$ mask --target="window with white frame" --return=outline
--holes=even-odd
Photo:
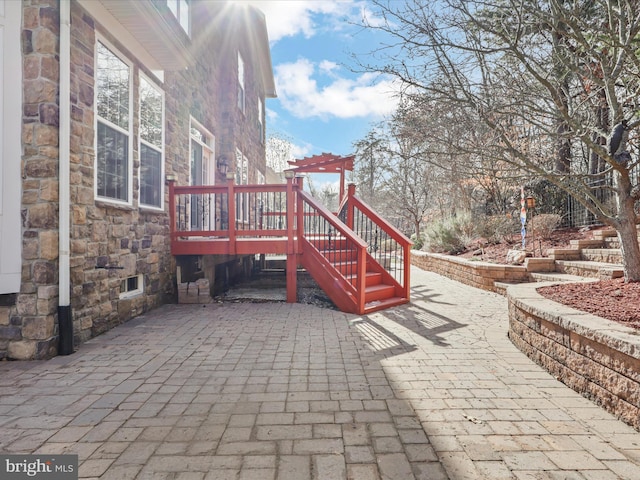
[[[163,208],[163,124],[164,102],[163,93],[153,84],[141,75],[140,80],[140,128],[139,132],[140,144],[139,150],[140,154],[140,205],[158,208]]]
[[[187,35],[190,35],[190,7],[189,0],[167,0],[167,6],[178,22]]]
[[[239,149],[236,149],[236,184],[245,185],[249,183],[248,164],[248,160]],[[236,221],[240,223],[245,223],[249,222],[249,194],[245,192],[238,195],[236,202]]]
[[[239,51],[237,56],[238,60],[238,86],[237,101],[238,107],[243,114],[245,111],[245,80],[244,61]]]
[[[215,170],[213,166],[215,140],[213,135],[199,123],[195,119],[191,118],[190,123],[190,154],[191,158],[190,173],[190,185],[211,185],[215,184]],[[216,200],[214,196],[208,195],[192,195],[190,202],[190,224],[192,230],[205,230],[214,229],[216,224]]]
[[[95,182],[97,198],[130,203],[131,199],[131,149],[132,129],[131,108],[131,66],[99,40],[96,44],[96,154]]]
[[[144,278],[142,274],[137,275],[133,276],[121,280],[120,289],[120,293],[119,298],[122,299],[130,298],[142,294],[144,290]]]

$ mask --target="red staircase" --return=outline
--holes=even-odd
[[[302,222],[298,227],[301,231],[300,239],[302,244],[300,262],[340,310],[352,313],[365,314],[409,302],[409,292],[378,260],[368,244],[336,216],[319,204],[305,192],[299,192],[302,215]],[[394,263],[394,269],[399,266],[408,285],[408,268],[401,257],[408,259],[408,249],[412,243],[392,227],[388,229],[394,232],[406,245],[406,252],[400,244],[385,254],[386,263]],[[356,208],[354,202],[350,207],[348,203],[342,208]],[[381,225],[376,226],[381,232]]]
[[[287,298],[289,302],[296,302],[296,265],[302,265],[340,310],[351,313],[365,314],[409,302],[409,250],[412,242],[355,196],[355,187],[351,186],[343,202],[339,216],[333,214],[304,191],[296,180],[289,178],[286,185],[235,185],[231,179],[227,185],[179,187],[170,182],[170,208],[171,246],[173,255],[240,255],[278,253],[287,255]],[[235,218],[229,221],[229,211]]]

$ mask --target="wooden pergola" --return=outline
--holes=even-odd
[[[346,191],[345,186],[345,171],[353,171],[355,155],[345,156],[340,156],[329,153],[321,153],[321,154],[294,160],[288,162],[293,168],[289,169],[297,173],[336,173],[340,174],[340,202],[344,199]]]

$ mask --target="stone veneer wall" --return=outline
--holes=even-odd
[[[160,304],[175,301],[175,261],[170,251],[169,212],[140,208],[138,204],[138,90],[140,73],[155,78],[131,53],[76,2],[71,2],[71,134],[70,140],[71,234],[71,303],[76,345]],[[41,359],[57,354],[58,255],[59,13],[58,0],[23,0],[23,20],[22,39],[24,84],[22,184],[23,248],[22,286],[14,305],[0,305],[0,358]],[[192,33],[204,32],[207,41],[194,41],[196,64],[178,72],[165,72],[164,82],[156,82],[165,92],[165,172],[176,175],[179,184],[188,184],[190,171],[189,146],[189,123],[191,115],[215,135],[215,154],[228,153],[234,160],[236,146],[250,159],[250,181],[258,180],[255,171],[265,169],[264,143],[258,134],[258,97],[264,95],[248,42],[253,38],[250,20],[239,27],[227,18],[213,17],[224,10],[224,4],[194,3]],[[133,205],[122,206],[96,201],[94,192],[95,136],[94,99],[95,41],[98,33],[133,63]],[[236,99],[237,49],[245,56],[246,113],[238,111]],[[121,280],[139,274],[144,276],[144,295],[120,299]],[[176,24],[176,35],[185,35]],[[165,188],[165,206],[168,202],[168,192]],[[224,181],[218,171],[217,182]],[[104,269],[114,265],[119,269]]]
[[[527,281],[529,277],[529,270],[524,266],[494,264],[454,257],[446,255],[413,250],[411,254],[411,263],[425,270],[434,272],[473,287],[496,292],[495,281],[517,282]]]
[[[9,330],[4,329],[1,334],[0,345],[5,344],[7,349],[0,352],[0,356],[15,358],[44,358],[57,352],[58,248],[58,183],[58,91],[59,61],[58,57],[59,19],[57,0],[25,0],[23,4],[22,50],[23,54],[23,117],[22,140],[23,149],[22,170],[22,256],[23,260],[21,290],[17,296],[15,305],[9,309]]]
[[[629,327],[552,302],[544,298],[535,291],[538,286],[549,285],[549,283],[534,285],[517,285],[508,287],[507,294],[509,305],[509,336],[512,342],[529,357],[574,390],[591,399],[638,430],[640,430],[640,338],[637,331]]]
[[[139,123],[138,92],[140,73],[145,70],[129,51],[90,17],[77,3],[73,1],[71,15],[71,92],[72,114],[71,139],[71,193],[72,215],[71,238],[71,261],[72,306],[75,343],[80,343],[165,302],[173,294],[172,259],[170,251],[168,213],[140,208],[138,204],[138,175],[139,159],[137,129]],[[132,157],[133,165],[133,205],[122,206],[96,200],[94,192],[94,164],[95,160],[94,139],[94,89],[95,41],[98,33],[109,41],[124,55],[133,62],[133,115],[134,133]],[[121,280],[140,274],[144,277],[144,294],[129,298],[120,298]],[[117,265],[118,269],[100,268]]]

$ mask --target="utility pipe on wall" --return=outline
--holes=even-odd
[[[73,324],[70,300],[70,133],[71,129],[70,120],[70,42],[71,38],[70,31],[71,15],[70,0],[60,0],[60,53],[59,110],[59,296],[58,309],[59,343],[58,354],[63,355],[68,355],[74,352],[73,339]]]

